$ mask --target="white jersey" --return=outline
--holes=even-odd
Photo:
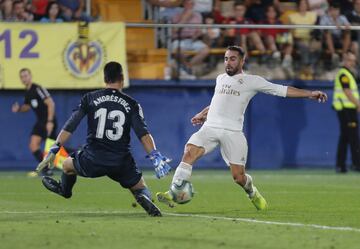
[[[286,97],[287,91],[287,86],[274,84],[257,75],[248,75],[243,73],[232,76],[230,76],[225,73],[218,76],[216,80],[216,85],[214,94],[212,98],[206,121],[203,125],[217,128],[221,128],[231,130],[242,130],[243,128],[244,114],[250,100],[256,93],[261,92],[278,96]]]

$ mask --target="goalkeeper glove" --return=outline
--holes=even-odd
[[[152,151],[145,157],[150,159],[155,169],[155,173],[156,177],[160,179],[161,178],[168,174],[171,170],[171,168],[168,163],[172,160],[162,155],[161,154],[159,151],[155,150]]]
[[[39,172],[43,170],[44,168],[49,167],[50,169],[54,168],[54,163],[55,157],[58,152],[60,149],[60,144],[56,143],[49,149],[49,151],[47,155],[43,160],[43,161],[39,163],[36,169],[36,172]]]

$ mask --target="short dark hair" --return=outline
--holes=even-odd
[[[107,63],[104,68],[104,79],[105,83],[109,84],[118,82],[122,82],[124,77],[123,76],[123,72],[121,64],[117,62],[112,61]]]
[[[238,52],[241,58],[244,58],[246,54],[244,49],[242,47],[234,45],[230,46],[229,47],[228,45],[227,50],[236,51]]]
[[[340,9],[341,6],[339,2],[337,1],[330,1],[329,6],[336,9]]]
[[[29,68],[22,68],[21,70],[20,68],[19,74],[20,74],[26,71],[31,74],[31,72]]]

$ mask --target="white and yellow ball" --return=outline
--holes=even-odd
[[[183,204],[187,203],[191,200],[194,195],[193,187],[191,183],[191,182],[184,180],[178,180],[171,184],[171,186],[169,192],[172,196],[173,197],[173,201],[179,204]]]

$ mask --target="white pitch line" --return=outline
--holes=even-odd
[[[313,224],[309,224],[286,222],[269,221],[244,218],[228,217],[214,216],[191,214],[184,214],[163,212],[163,214],[170,216],[179,217],[187,217],[209,219],[214,219],[232,221],[236,221],[250,223],[254,223],[272,225],[276,225],[296,227],[305,227],[319,229],[324,230],[347,231],[356,232],[360,232],[360,228],[346,227],[341,227],[329,226]],[[143,214],[143,212],[116,211],[89,211],[85,210],[81,211],[82,210],[74,211],[48,211],[0,211],[0,214]]]
[[[344,227],[336,227],[328,226],[313,224],[293,223],[289,222],[284,222],[270,221],[260,220],[245,218],[232,218],[230,217],[212,216],[203,215],[189,214],[165,213],[163,213],[170,216],[191,217],[198,218],[211,219],[228,220],[233,221],[237,221],[249,223],[255,223],[273,225],[291,226],[296,227],[307,227],[325,230],[347,231],[360,232],[360,228]]]

